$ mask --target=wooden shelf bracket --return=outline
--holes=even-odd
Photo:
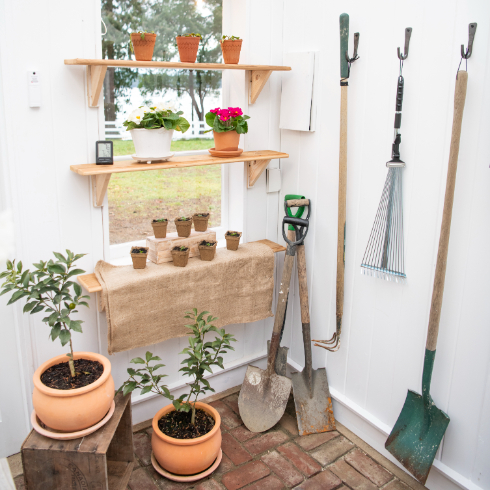
[[[250,101],[249,99],[250,104],[254,104],[261,92],[269,78],[273,70],[251,70],[250,87]]]
[[[87,87],[88,103],[89,107],[98,107],[99,103],[99,100],[102,89],[105,76],[107,70],[107,66],[95,65],[87,65]]]
[[[260,176],[269,164],[271,160],[267,159],[268,160],[259,160],[251,161],[247,162],[248,168],[247,167],[248,183],[248,189],[254,186]]]
[[[103,204],[104,198],[107,191],[108,185],[112,174],[108,173],[110,174],[91,175],[92,186],[93,206],[96,207],[101,207]]]

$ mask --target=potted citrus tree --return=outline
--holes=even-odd
[[[212,150],[217,151],[234,151],[238,150],[240,134],[246,134],[248,131],[248,122],[249,116],[243,114],[243,111],[238,107],[229,107],[226,109],[216,108],[209,111],[205,116],[206,122],[212,129],[214,138],[215,146]]]
[[[39,419],[50,428],[64,432],[76,432],[93,426],[103,419],[111,407],[114,395],[114,383],[111,373],[111,364],[107,358],[97,353],[87,352],[74,352],[72,338],[72,332],[82,332],[82,321],[72,318],[78,311],[79,306],[88,307],[87,296],[82,295],[82,289],[80,285],[72,281],[73,277],[85,272],[73,264],[86,254],[74,254],[67,249],[67,255],[55,252],[56,261],[51,260],[34,264],[34,270],[24,269],[22,262],[7,261],[7,270],[0,274],[0,278],[5,278],[0,295],[12,293],[8,304],[12,304],[22,299],[26,301],[22,312],[32,314],[42,312],[46,315],[42,320],[50,327],[50,338],[54,341],[58,338],[64,348],[67,344],[70,352],[55,357],[43,363],[35,372],[33,377],[34,387],[32,398],[34,409]]]
[[[242,45],[242,38],[235,36],[229,36],[223,35],[221,41],[220,39],[220,44],[223,56],[223,60],[225,64],[238,64]]]
[[[180,61],[185,62],[195,63],[197,56],[199,45],[202,39],[202,35],[198,33],[189,33],[191,34],[181,35],[176,37],[176,40],[179,53]]]
[[[189,339],[189,346],[180,353],[187,356],[180,371],[193,379],[189,384],[190,392],[176,398],[170,392],[165,384],[161,382],[165,375],[155,373],[164,366],[159,357],[147,352],[145,358],[134,358],[130,362],[137,365],[142,365],[141,369],[128,368],[129,379],[119,388],[125,395],[137,389],[141,389],[141,394],[152,392],[169,399],[173,402],[159,410],[153,418],[152,451],[161,468],[178,475],[194,475],[202,472],[211,466],[218,456],[221,445],[220,417],[217,411],[209,405],[197,401],[198,396],[214,390],[204,376],[206,371],[212,373],[213,365],[223,369],[223,354],[229,350],[234,350],[230,343],[236,341],[233,335],[225,333],[225,329],[219,329],[212,324],[217,319],[205,311],[198,314],[197,309],[186,313],[185,318],[189,319],[191,324],[186,326],[191,332]],[[205,334],[213,331],[217,333],[214,341],[204,341]]]
[[[134,54],[137,61],[151,61],[152,59],[155,44],[157,35],[153,32],[138,31],[138,32],[130,34],[130,46],[131,50]]]
[[[162,102],[158,102],[149,106],[141,106],[133,110],[123,124],[131,134],[135,148],[135,153],[134,158],[145,160],[157,160],[170,157],[172,155],[170,149],[173,133],[175,131],[186,132],[190,126],[189,122],[182,116],[183,111],[176,111],[173,105]]]

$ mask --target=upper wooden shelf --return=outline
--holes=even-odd
[[[98,292],[102,291],[102,287],[94,272],[90,274],[80,275],[76,277],[80,284],[87,292],[91,293]],[[273,251],[275,253],[281,252],[286,250],[286,247],[271,241],[266,239],[256,241],[262,243],[269,246]]]
[[[98,105],[101,92],[106,71],[108,67],[144,68],[169,69],[213,70],[240,70],[250,72],[250,80],[249,101],[252,105],[256,100],[267,81],[273,71],[290,71],[291,67],[285,66],[263,65],[230,64],[214,63],[193,63],[148,61],[100,59],[83,59],[78,58],[63,60],[65,65],[87,66],[87,79],[88,103],[90,107],[97,107]]]
[[[240,156],[231,158],[220,158],[209,155],[199,155],[172,157],[165,162],[149,164],[142,163],[138,163],[133,160],[118,161],[111,165],[82,164],[78,165],[71,165],[70,169],[79,175],[92,177],[92,189],[94,206],[98,207],[102,205],[112,173],[135,172],[208,165],[223,164],[238,162],[245,162],[247,166],[248,184],[248,188],[253,186],[272,159],[288,158],[290,156],[286,153],[268,150],[263,151],[257,151],[243,152]]]

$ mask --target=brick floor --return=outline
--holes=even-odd
[[[298,436],[294,405],[290,398],[285,414],[279,423],[264,433],[252,433],[243,425],[238,412],[237,393],[211,403],[222,416],[222,460],[216,471],[208,477],[192,483],[179,483],[168,480],[155,471],[151,464],[151,429],[147,426],[134,434],[135,465],[127,490],[279,490],[287,489],[308,490],[405,490],[419,490],[425,488],[380,455],[344,427],[332,432],[302,436]],[[15,477],[16,490],[24,490],[23,475]]]

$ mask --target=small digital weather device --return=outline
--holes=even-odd
[[[113,165],[113,141],[96,141],[96,165]]]

